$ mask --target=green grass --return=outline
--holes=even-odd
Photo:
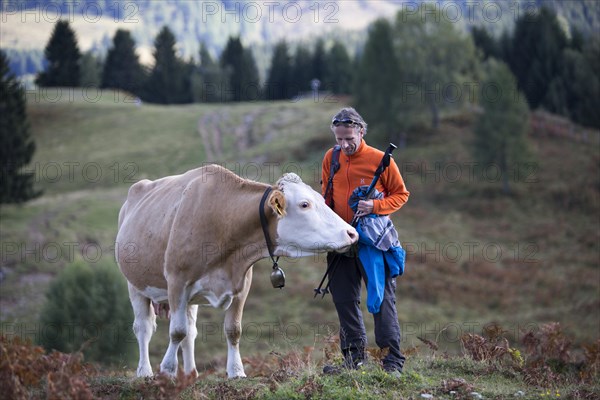
[[[217,375],[205,375],[198,380],[179,387],[166,379],[150,380],[116,377],[99,377],[90,380],[92,391],[101,398],[112,392],[112,398],[131,399],[157,392],[161,388],[168,396],[184,399],[307,399],[418,399],[423,394],[430,394],[436,399],[473,399],[478,394],[487,399],[503,399],[514,398],[529,399],[552,398],[594,398],[600,394],[599,385],[564,385],[559,387],[545,388],[528,385],[514,369],[502,365],[474,361],[463,357],[439,358],[417,354],[401,376],[389,375],[373,362],[369,362],[359,371],[344,371],[336,375],[325,375],[320,372],[320,364],[311,364],[299,366],[282,365],[258,376],[252,376],[245,379],[229,380]]]
[[[407,357],[407,363],[401,375],[388,374],[381,369],[377,354],[372,353],[360,370],[342,370],[339,374],[327,375],[320,373],[324,364],[338,363],[340,359],[336,341],[320,342],[316,347],[286,352],[271,352],[244,358],[248,378],[228,380],[221,371],[214,369],[202,371],[197,378],[179,375],[175,380],[160,374],[150,378],[135,378],[132,372],[125,369],[98,369],[88,364],[82,364],[79,357],[56,353],[46,356],[38,348],[19,341],[12,342],[0,337],[0,348],[8,361],[0,371],[0,382],[7,393],[14,393],[20,381],[21,392],[33,398],[43,397],[48,394],[61,399],[74,390],[81,396],[106,399],[132,399],[145,398],[168,399],[217,399],[221,400],[242,399],[414,399],[418,398],[461,399],[483,398],[492,399],[522,398],[527,399],[549,398],[594,399],[600,395],[600,386],[594,377],[592,365],[583,366],[571,363],[563,365],[546,354],[546,349],[537,354],[530,353],[518,358],[493,356],[481,362],[464,356],[437,355],[427,350],[411,350]],[[548,370],[536,367],[535,359],[541,355]],[[554,333],[550,336],[538,335],[539,340],[556,340]],[[321,351],[327,354],[325,360],[317,360],[315,355]],[[7,374],[7,364],[13,367],[13,374]]]
[[[531,139],[534,171],[511,181],[513,195],[502,196],[499,183],[477,181],[469,177],[472,115],[445,118],[438,133],[424,132],[412,135],[407,149],[397,149],[395,156],[412,196],[406,206],[392,217],[409,254],[405,276],[398,279],[398,311],[403,333],[403,348],[424,347],[418,337],[438,342],[440,353],[461,354],[459,338],[465,332],[480,333],[485,325],[495,321],[503,326],[512,342],[516,344],[524,331],[552,321],[559,321],[576,348],[596,340],[600,331],[600,270],[598,263],[600,253],[598,147],[557,138]],[[180,173],[213,160],[246,177],[273,183],[283,172],[296,171],[314,188],[319,188],[321,158],[333,141],[326,124],[343,103],[290,102],[171,106],[135,105],[107,91],[98,102],[83,101],[78,94],[53,102],[30,98],[29,113],[37,150],[30,169],[36,172],[36,185],[45,195],[22,206],[4,205],[0,208],[3,279],[0,283],[0,319],[3,333],[25,332],[36,323],[49,281],[74,258],[94,262],[112,261],[118,211],[132,182]],[[288,281],[284,290],[272,290],[269,280],[270,264],[265,260],[256,264],[253,284],[244,313],[241,353],[245,357],[312,347],[337,330],[337,316],[330,298],[312,299],[313,291],[325,270],[325,257],[282,260]],[[223,374],[226,346],[222,332],[222,312],[203,306],[198,313],[199,338],[196,347],[198,369]],[[196,125],[203,116],[216,112],[223,115],[222,159],[208,160]],[[256,144],[240,151],[233,132],[240,122],[250,113],[256,114],[253,136]],[[162,320],[150,346],[152,366],[159,364],[167,344],[167,321]],[[432,365],[417,360],[406,365],[423,379],[410,391],[438,385],[442,375],[430,381]],[[374,344],[371,316],[364,310],[370,343]],[[508,379],[506,392],[494,389],[493,394],[521,390]],[[283,389],[291,392],[307,382],[300,380]],[[385,146],[367,134],[366,139],[381,148]],[[60,248],[59,258],[49,251]],[[462,176],[451,175],[458,168]]]

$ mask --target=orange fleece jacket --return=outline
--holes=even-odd
[[[361,186],[370,184],[383,156],[384,152],[367,145],[363,138],[357,151],[350,157],[341,152],[339,160],[340,168],[334,176],[333,183],[333,191],[334,211],[348,223],[352,220],[354,213],[347,203],[354,189]],[[407,201],[410,193],[406,188],[398,167],[392,158],[390,164],[376,184],[376,189],[384,194],[384,198],[380,200],[373,200],[373,213],[380,215],[388,215],[400,209]],[[330,171],[333,149],[329,149],[322,162],[322,193],[325,193]]]

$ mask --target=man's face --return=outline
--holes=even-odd
[[[360,145],[363,135],[363,129],[359,127],[355,126],[348,126],[340,125],[333,128],[333,133],[334,133],[337,144],[340,145],[342,150],[344,154],[349,156],[355,153]]]

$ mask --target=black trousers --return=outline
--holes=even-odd
[[[360,305],[360,297],[362,280],[366,278],[362,271],[362,265],[358,256],[350,257],[336,253],[329,253],[327,257],[328,266],[336,262],[335,270],[330,275],[330,289],[340,322],[340,345],[345,356],[352,354],[353,358],[358,353],[364,352],[367,345],[367,337]],[[376,344],[381,349],[388,348],[389,352],[383,360],[383,367],[402,370],[405,358],[400,349],[401,333],[397,315],[395,293],[396,283],[395,278],[389,277],[389,270],[386,264],[386,281],[383,301],[379,313],[373,314]]]

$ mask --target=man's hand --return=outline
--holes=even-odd
[[[356,216],[364,216],[372,213],[373,211],[373,200],[360,200],[358,203]]]

